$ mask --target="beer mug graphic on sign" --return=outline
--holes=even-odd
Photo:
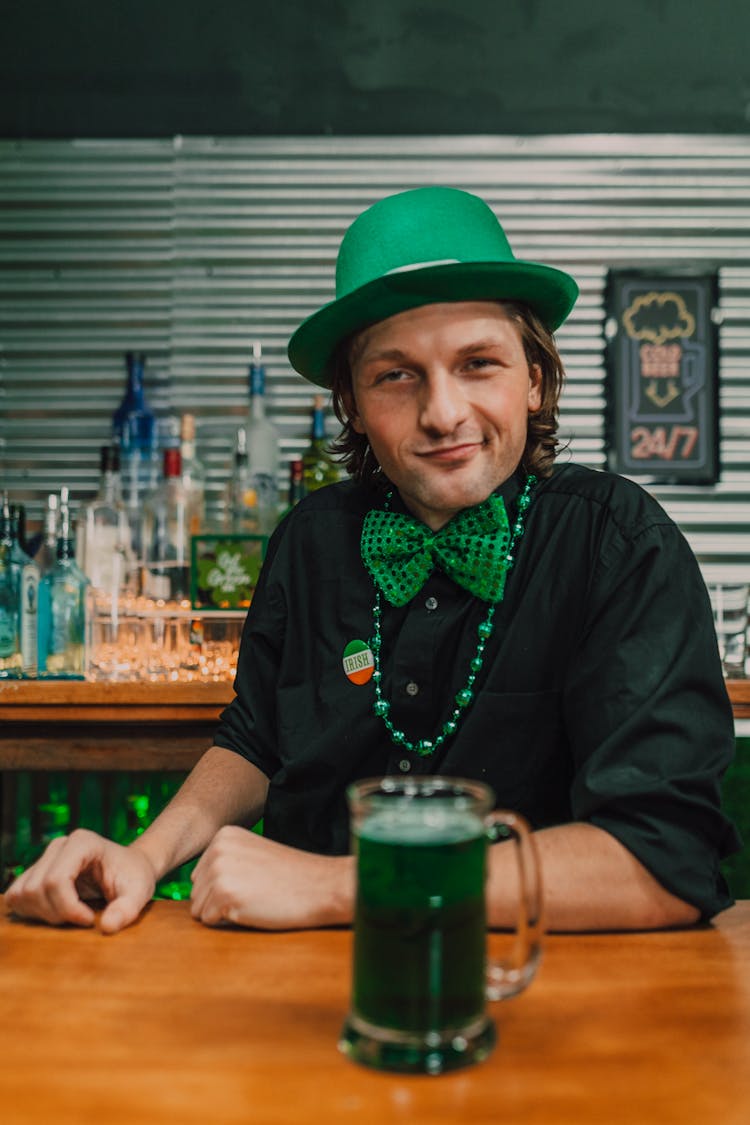
[[[493,811],[494,795],[490,787],[476,781],[434,776],[408,778],[388,777],[357,782],[347,791],[357,872],[351,1007],[338,1046],[351,1059],[378,1069],[435,1074],[485,1059],[495,1044],[495,1028],[486,1003],[517,994],[533,980],[540,958],[542,933],[540,873],[532,836],[522,817],[508,811]],[[488,844],[499,831],[514,840],[519,874],[519,899],[515,943],[508,963],[487,962],[485,889]]]

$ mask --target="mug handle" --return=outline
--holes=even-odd
[[[514,942],[509,959],[504,961],[488,960],[486,978],[486,996],[491,1001],[508,998],[524,990],[533,980],[541,959],[544,928],[541,871],[533,835],[523,817],[518,814],[504,810],[494,810],[484,820],[490,837],[497,826],[504,826],[514,843],[519,879],[519,908]]]

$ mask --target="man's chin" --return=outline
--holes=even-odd
[[[492,483],[464,482],[454,480],[440,487],[409,488],[400,492],[405,505],[431,526],[436,518],[445,523],[458,511],[477,505],[487,499],[498,485]]]

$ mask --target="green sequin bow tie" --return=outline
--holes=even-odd
[[[395,606],[405,605],[418,593],[436,565],[455,582],[485,602],[498,603],[503,597],[510,537],[508,518],[502,498],[492,495],[478,506],[461,511],[437,533],[410,517],[389,511],[372,510],[365,516],[361,540],[361,552],[364,565],[389,603]]]

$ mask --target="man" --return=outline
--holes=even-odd
[[[718,785],[733,750],[733,730],[705,586],[682,535],[657,504],[637,486],[612,475],[554,463],[562,368],[552,336],[578,295],[573,279],[550,267],[516,261],[492,211],[477,197],[453,189],[427,188],[391,196],[363,213],[347,232],[338,258],[337,299],[309,318],[291,338],[290,361],[307,378],[332,390],[344,431],[339,444],[354,480],[317,492],[295,508],[274,535],[246,624],[233,701],[222,717],[215,742],[157,821],[127,850],[84,830],[58,841],[8,890],[8,906],[18,914],[55,923],[94,924],[87,898],[99,892],[109,902],[98,924],[110,933],[135,920],[162,873],[203,851],[194,873],[193,915],[205,923],[231,922],[268,928],[346,923],[353,917],[354,877],[348,842],[345,789],[355,779],[391,772],[438,772],[487,780],[500,802],[530,820],[543,867],[548,922],[556,929],[661,927],[694,923],[731,904],[717,864],[737,843],[719,808]],[[492,925],[512,923],[516,893],[508,843],[491,848],[488,902]],[[245,829],[263,814],[264,838]]]

